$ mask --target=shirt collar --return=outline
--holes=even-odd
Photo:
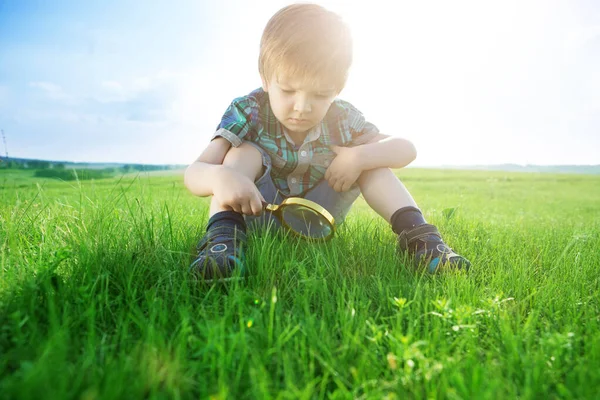
[[[311,142],[316,140],[319,139],[322,133],[322,126],[323,122],[321,120],[321,122],[311,129],[311,130],[307,136],[308,141]]]
[[[323,121],[311,129],[307,135],[304,141],[306,143],[318,140],[322,133],[322,127]],[[288,141],[293,142],[293,141],[289,135],[286,131],[284,125],[280,124],[281,128],[275,136],[276,138],[284,136]],[[296,146],[300,146],[304,143],[295,143]],[[284,134],[280,133],[279,132],[283,132]]]

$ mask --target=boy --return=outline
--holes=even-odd
[[[209,145],[185,173],[185,184],[192,193],[199,196],[212,196],[207,232],[198,245],[198,254],[191,266],[192,272],[203,279],[226,279],[236,274],[243,275],[245,266],[244,253],[247,223],[277,223],[269,213],[262,213],[263,202],[278,204],[286,197],[301,197],[317,202],[333,215],[337,224],[342,223],[352,204],[361,192],[369,206],[385,219],[398,236],[398,246],[413,255],[417,264],[424,263],[430,272],[436,272],[440,266],[468,269],[470,262],[447,247],[434,225],[427,224],[411,195],[389,168],[403,168],[416,158],[416,150],[409,141],[382,134],[351,104],[335,98],[344,87],[352,58],[352,44],[349,30],[339,16],[315,4],[294,4],[281,9],[269,21],[263,33],[260,46],[259,65],[262,87],[245,96],[234,100],[226,111]]]

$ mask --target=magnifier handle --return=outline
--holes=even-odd
[[[279,206],[278,205],[270,204],[266,202],[263,201],[262,203],[263,207],[266,211],[274,212],[278,210]]]

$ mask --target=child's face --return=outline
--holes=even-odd
[[[269,93],[269,98],[271,107],[277,119],[290,131],[296,133],[308,133],[309,130],[321,122],[325,116],[330,106],[337,95],[338,91],[334,86],[325,84],[314,86],[309,86],[295,79],[282,77],[277,78],[275,73],[269,82],[263,81],[263,89]]]

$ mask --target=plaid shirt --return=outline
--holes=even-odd
[[[349,103],[338,99],[334,100],[323,120],[309,131],[303,144],[294,144],[282,125],[276,118],[270,106],[268,94],[261,89],[257,89],[246,96],[234,99],[226,111],[213,137],[222,137],[229,141],[233,147],[239,147],[244,140],[254,142],[264,149],[271,159],[272,165],[271,176],[276,187],[285,197],[301,195],[312,188],[322,179],[335,154],[328,146],[354,146],[363,144],[371,140],[379,131],[374,125],[366,121],[362,113]]]

